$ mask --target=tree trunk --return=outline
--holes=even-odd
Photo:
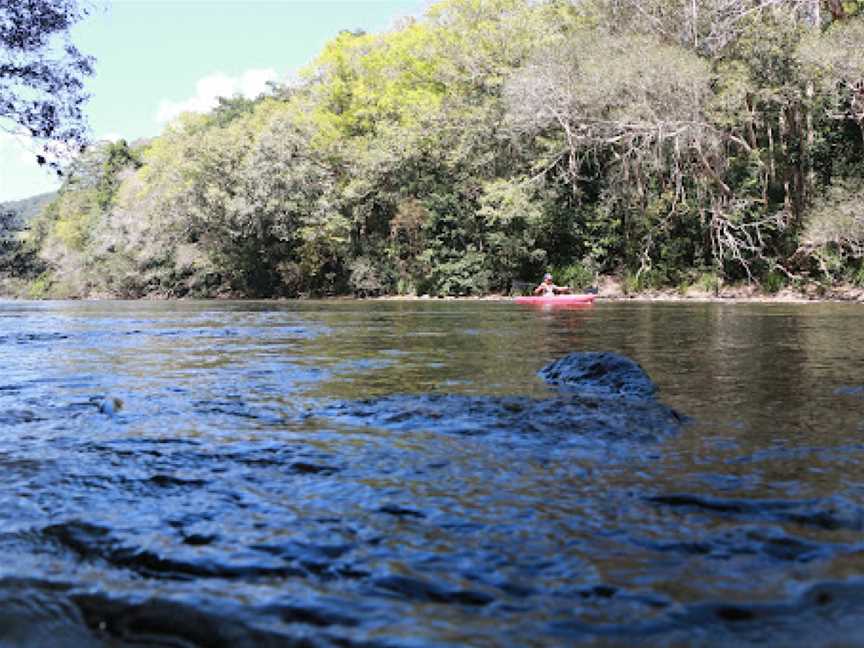
[[[809,156],[809,150],[806,139],[806,135],[802,117],[802,104],[794,103],[789,107],[792,130],[791,135],[798,152],[793,168],[793,219],[792,226],[796,232],[799,228],[806,198],[807,160]]]
[[[754,124],[755,120],[755,110],[753,104],[752,97],[747,96],[745,100],[748,113],[749,116],[747,124],[747,131],[748,141],[752,149],[756,150],[758,145],[756,137]]]
[[[692,24],[692,30],[693,46],[694,50],[698,50],[698,21],[697,4],[696,0],[691,0]]]
[[[813,80],[808,80],[805,92],[807,100],[805,107],[806,135],[806,146],[803,157],[806,170],[806,182],[804,190],[805,198],[809,196],[815,186],[815,170],[812,159],[815,136],[813,122],[813,100],[815,92]]]
[[[791,188],[790,167],[786,161],[788,158],[788,132],[787,117],[785,111],[785,106],[780,106],[778,114],[778,131],[780,148],[780,152],[784,160],[783,175],[784,209],[788,215],[791,211]]]
[[[775,148],[773,133],[773,127],[769,122],[767,130],[769,157],[769,176],[772,183],[776,178]]]

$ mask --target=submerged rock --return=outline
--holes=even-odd
[[[346,424],[405,431],[427,430],[463,436],[508,435],[512,436],[541,435],[552,437],[577,435],[587,439],[646,441],[656,441],[678,430],[682,422],[681,416],[666,406],[653,400],[636,400],[623,403],[616,400],[568,395],[542,400],[517,397],[486,397],[432,394],[428,395],[396,395],[359,401],[346,401],[320,410],[315,414]]]
[[[63,591],[63,586],[20,579],[3,579],[0,583],[0,646],[14,646],[18,648],[64,648],[70,646],[85,648],[99,648],[106,645],[97,639],[87,626],[79,609]]]
[[[538,372],[548,383],[565,387],[558,395],[545,399],[521,397],[472,396],[455,394],[400,394],[356,401],[343,401],[314,413],[344,424],[400,430],[426,430],[466,436],[501,435],[533,435],[578,437],[604,440],[656,441],[678,430],[683,421],[681,415],[654,399],[655,385],[636,362],[612,353],[571,353]]]

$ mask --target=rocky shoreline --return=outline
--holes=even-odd
[[[684,290],[670,288],[632,292],[625,290],[621,282],[613,278],[604,278],[597,284],[597,299],[605,301],[665,302],[689,301],[694,302],[717,302],[728,303],[733,302],[798,303],[821,302],[864,302],[864,288],[851,285],[839,285],[827,287],[813,284],[801,289],[784,288],[776,292],[770,292],[756,284],[748,284],[723,286],[715,292],[692,286]],[[428,295],[409,295],[385,296],[374,298],[384,300],[502,300],[510,300],[510,295],[493,294],[482,296],[457,296],[435,297]]]

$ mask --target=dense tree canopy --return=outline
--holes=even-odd
[[[22,285],[34,295],[250,295],[426,293],[442,295],[507,291],[553,268],[560,283],[589,284],[600,274],[616,275],[631,289],[752,281],[768,287],[845,282],[864,284],[864,230],[860,210],[864,169],[864,2],[802,0],[446,0],[384,34],[345,31],[329,42],[298,83],[252,101],[226,97],[209,115],[184,115],[150,143],[95,145],[77,162],[60,194],[33,225],[27,243],[41,265],[39,279]]]

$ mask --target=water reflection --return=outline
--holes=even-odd
[[[502,302],[334,302],[0,303],[0,467],[4,471],[0,539],[5,556],[0,591],[22,591],[29,611],[0,633],[23,633],[55,608],[67,611],[56,623],[80,645],[139,645],[145,636],[209,645],[279,645],[287,642],[488,645],[630,644],[637,639],[664,644],[854,643],[863,608],[862,548],[864,338],[858,305],[603,304],[577,309],[534,310]],[[645,419],[633,424],[633,439],[605,436],[573,424],[580,414],[535,374],[545,364],[571,351],[613,351],[635,358],[658,385],[661,400],[692,419],[675,434],[645,435]],[[119,397],[124,406],[108,413],[98,404]]]

